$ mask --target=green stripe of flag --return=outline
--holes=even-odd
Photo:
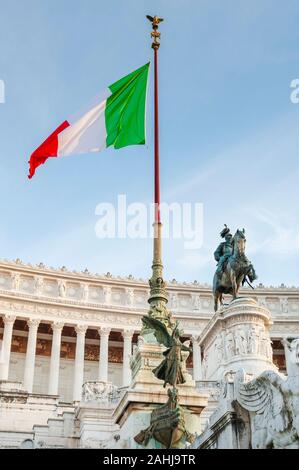
[[[107,131],[106,143],[107,147],[112,145],[116,149],[131,145],[145,144],[145,111],[147,84],[149,67],[150,63],[148,63],[109,86],[112,95],[107,98],[105,113],[106,133]]]

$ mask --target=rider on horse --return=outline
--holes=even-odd
[[[225,241],[220,243],[215,252],[214,253],[214,257],[218,264],[217,265],[216,274],[218,277],[220,279],[225,268],[226,262],[227,260],[231,255],[233,251],[233,237],[229,229],[225,223],[225,228],[221,231],[220,236],[225,239]]]
[[[245,235],[245,230],[237,230],[233,237],[229,229],[225,224],[225,228],[220,232],[220,236],[226,240],[220,244],[214,254],[215,259],[218,263],[216,271],[213,280],[214,308],[217,312],[219,302],[223,304],[223,294],[228,294],[232,295],[234,300],[236,299],[240,288],[246,282],[253,288],[250,283],[258,278],[257,277],[253,266],[246,256],[245,251],[246,238]]]

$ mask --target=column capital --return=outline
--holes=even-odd
[[[51,327],[54,333],[54,331],[57,331],[62,330],[64,326],[64,323],[62,322],[54,321],[51,325]]]
[[[100,337],[105,336],[109,336],[111,331],[111,328],[109,327],[102,327],[98,329],[98,334],[99,332]]]
[[[124,339],[129,338],[131,339],[132,338],[134,334],[134,330],[129,329],[126,329],[122,330],[122,335]]]
[[[10,323],[14,323],[16,319],[16,316],[12,315],[5,315],[3,318],[4,324]]]
[[[75,330],[77,334],[77,335],[82,334],[84,334],[84,337],[88,328],[88,326],[86,325],[76,325]]]
[[[29,328],[34,327],[38,328],[39,324],[40,324],[40,320],[38,319],[29,319],[27,322],[27,324]]]

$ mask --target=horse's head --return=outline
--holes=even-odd
[[[234,246],[234,253],[236,253],[241,254],[245,252],[246,237],[245,236],[245,230],[243,227],[243,230],[237,230],[233,238]]]

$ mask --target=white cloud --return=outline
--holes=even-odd
[[[254,219],[262,223],[267,230],[267,234],[265,238],[255,243],[251,250],[257,252],[263,252],[273,256],[290,256],[299,254],[299,223],[292,214],[284,213],[275,213],[266,209],[254,210],[251,209],[251,214]]]

